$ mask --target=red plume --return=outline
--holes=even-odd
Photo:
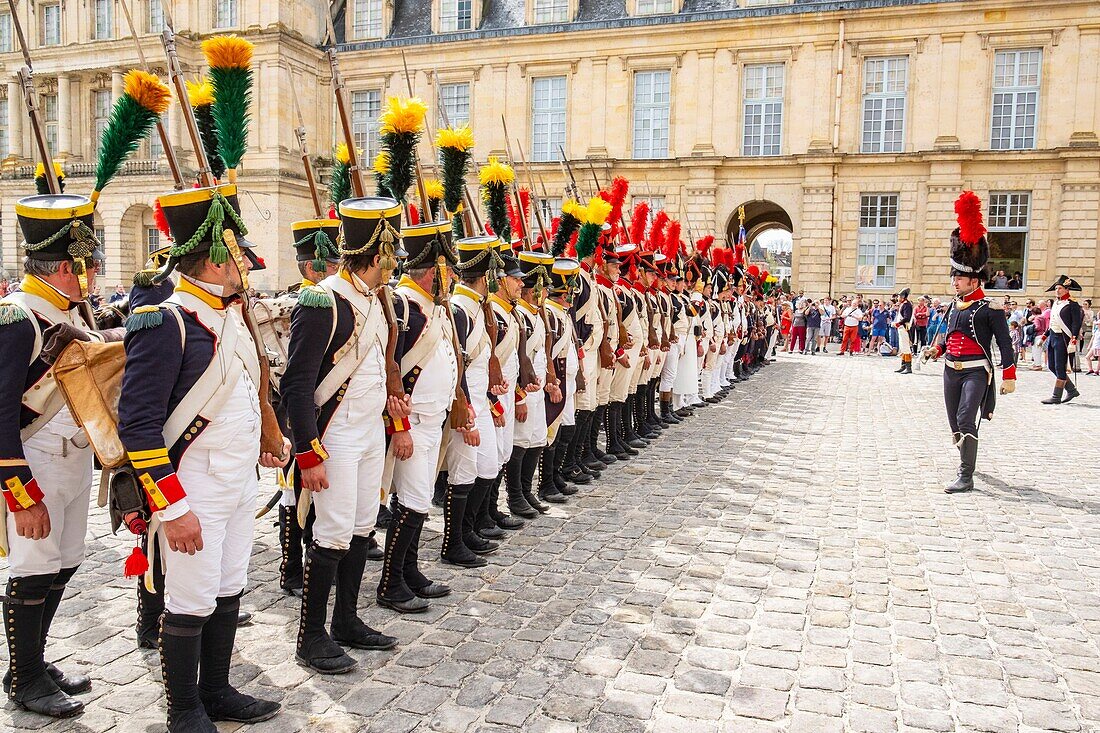
[[[610,189],[610,196],[609,200],[612,205],[612,209],[609,215],[608,221],[612,224],[613,229],[612,236],[612,240],[616,240],[626,233],[622,231],[621,226],[623,218],[623,209],[629,189],[629,182],[624,178],[620,176],[613,179]]]
[[[669,224],[669,218],[667,214],[664,210],[659,210],[656,214],[648,236],[648,248],[652,251],[664,251],[666,244],[666,237],[667,233],[666,228]]]
[[[674,259],[679,252],[680,246],[681,224],[678,220],[670,220],[666,233],[665,232],[664,251],[667,258]]]
[[[338,217],[335,206],[330,206],[328,210],[328,214],[327,215],[329,219],[338,219]]]
[[[712,246],[715,239],[713,235],[706,235],[696,242],[696,250],[702,259],[704,260],[708,259],[708,254]]]
[[[746,268],[746,273],[750,276],[755,279],[759,278],[761,273],[759,267],[756,264],[750,265]]]
[[[560,216],[557,216],[552,219],[551,224],[549,235],[552,241],[555,238],[560,224],[561,219]]]
[[[493,229],[490,222],[485,221],[483,225],[487,233],[487,234],[495,236],[496,233]]]
[[[415,226],[420,224],[420,217],[419,212],[415,204],[408,204],[409,214],[409,222],[410,226]]]
[[[640,248],[645,242],[645,233],[649,210],[649,205],[647,201],[642,201],[634,207],[630,224],[629,239],[630,243],[637,244]],[[651,245],[650,252],[654,249]]]
[[[506,207],[506,211],[511,231],[514,236],[519,236],[524,231],[521,227],[517,217],[517,213],[513,202],[513,198],[510,194],[505,197]]]
[[[530,190],[524,188],[519,189],[520,206],[523,218],[522,221],[523,225],[523,229],[517,229],[513,223],[513,233],[519,236],[521,232],[526,232],[530,240],[530,234],[527,230],[530,228],[528,224],[531,220]]]
[[[960,240],[967,245],[976,245],[982,237],[986,231],[983,222],[980,198],[972,191],[964,191],[955,202],[955,210],[960,231]]]
[[[571,258],[575,259],[577,255],[576,250],[576,245],[579,231],[575,231],[571,236],[565,250],[565,256]],[[599,247],[597,247],[597,254],[599,251]]]
[[[167,220],[159,200],[155,200],[154,204],[153,213],[154,224],[161,234],[171,241],[172,237]]]
[[[746,260],[745,253],[745,246],[742,244],[737,244],[734,253],[734,264],[737,265],[743,264]]]

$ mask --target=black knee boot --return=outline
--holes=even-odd
[[[343,674],[355,668],[357,664],[329,635],[326,625],[329,596],[336,578],[338,565],[347,551],[321,547],[313,543],[307,550],[304,571],[304,581],[299,632],[297,640],[296,661],[322,674]]]
[[[482,506],[477,524],[478,531],[487,526],[495,526],[503,530],[513,531],[521,528],[526,524],[523,519],[501,512],[499,508],[499,491],[504,478],[505,469],[503,467],[492,482],[490,490]]]
[[[623,434],[626,445],[637,450],[639,450],[648,446],[648,441],[641,437],[638,431],[638,407],[641,400],[636,392],[629,395],[622,409],[623,417]]]
[[[161,561],[155,558],[151,566],[154,592],[149,592],[145,585],[143,576],[138,578],[137,588],[138,594],[136,634],[139,649],[156,649],[159,641],[160,631],[160,618],[164,611],[164,579]],[[147,557],[149,554],[148,537],[142,539],[143,547]]]
[[[302,575],[303,571],[303,553],[302,530],[298,522],[296,506],[279,506],[279,536],[282,555],[279,571],[280,575],[280,588],[289,595],[300,597],[303,583]]]
[[[423,522],[423,516],[398,504],[397,511],[393,513],[390,527],[387,533],[381,578],[377,590],[377,604],[404,613],[414,613],[426,611],[429,606],[428,602],[414,594],[406,583],[404,571],[408,552],[413,543],[417,540],[418,531]]]
[[[405,511],[412,514],[413,540],[410,544],[406,553],[402,573],[406,586],[417,596],[422,599],[439,598],[450,594],[452,589],[444,584],[431,581],[420,570],[418,565],[419,549],[422,531],[428,515],[415,512],[406,508]]]
[[[64,568],[58,573],[50,587],[46,597],[43,609],[42,630],[41,636],[43,651],[46,647],[49,633],[54,617],[63,597],[67,585],[75,574],[78,568],[76,566],[69,568]],[[73,695],[89,691],[92,686],[90,677],[82,674],[64,674],[54,663],[44,662],[47,673],[62,691],[69,695]],[[8,681],[5,677],[5,691]]]
[[[340,560],[336,568],[335,597],[330,631],[332,640],[340,645],[362,650],[387,650],[397,645],[398,640],[394,637],[383,634],[364,623],[358,614],[358,602],[370,541],[368,536],[352,536],[349,549]]]
[[[499,545],[493,542],[504,537],[506,533],[492,520],[480,528],[474,521],[475,508],[484,505],[490,494],[494,479],[475,478],[471,488],[466,513],[466,520],[463,527],[465,545],[476,554],[487,554],[497,549]]]
[[[433,506],[440,507],[444,507],[445,497],[449,486],[448,473],[445,469],[437,473],[437,475],[431,502]]]
[[[9,653],[9,680],[5,678],[9,698],[21,709],[56,718],[72,717],[83,712],[84,704],[61,690],[48,671],[44,658],[43,619],[48,597],[58,574],[12,577],[7,583],[3,606],[4,623]]]
[[[659,433],[663,431],[666,426],[657,413],[657,380],[655,379],[648,383],[646,390],[646,408],[647,422]]]
[[[579,438],[580,448],[580,461],[583,468],[597,479],[608,464],[597,458],[594,452],[594,448],[600,427],[600,423],[597,417],[597,411],[586,412],[585,421]]]
[[[608,466],[619,460],[612,453],[610,446],[605,450],[600,450],[598,440],[600,432],[604,432],[606,445],[606,438],[609,433],[609,426],[611,410],[611,404],[598,406],[590,433],[590,443],[591,451],[597,460]]]
[[[546,513],[550,507],[540,501],[534,494],[536,474],[541,465],[544,447],[528,448],[523,457],[522,469],[520,479],[523,496],[527,503],[540,513]]]
[[[282,706],[277,702],[259,699],[242,693],[230,685],[229,674],[240,606],[240,593],[233,596],[217,598],[215,610],[203,626],[201,638],[198,686],[200,698],[210,720],[249,723],[261,722],[275,716]]]
[[[465,543],[466,525],[471,523],[467,517],[469,500],[473,484],[448,486],[444,501],[444,531],[441,547],[441,558],[444,563],[470,568],[482,567],[487,564],[485,560],[475,555]]]
[[[576,474],[569,465],[571,459],[576,430],[576,425],[562,426],[559,430],[555,443],[555,466],[554,477],[559,491],[566,496],[575,495],[578,490],[570,482]]]
[[[530,503],[524,494],[522,479],[526,455],[530,450],[515,446],[506,467],[505,481],[508,500],[508,508],[510,513],[526,518],[532,518],[537,517],[539,513]]]
[[[557,440],[555,442],[543,448],[539,463],[538,492],[538,498],[547,502],[559,504],[566,503],[566,497],[560,491],[554,481],[556,454],[556,447]],[[560,434],[556,439],[560,439]]]
[[[217,729],[210,719],[202,702],[197,684],[202,645],[203,628],[209,618],[165,612],[162,616],[159,646],[162,672],[166,692],[168,728],[169,733],[217,733]]]
[[[582,485],[590,483],[593,476],[582,466],[582,438],[587,421],[588,413],[582,412],[577,414],[576,424],[572,428],[566,450],[565,461],[562,468],[562,475],[565,480],[575,484]]]

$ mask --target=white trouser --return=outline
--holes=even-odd
[[[661,392],[668,392],[672,391],[676,378],[680,357],[681,342],[680,341],[670,343],[660,376],[661,378],[659,388]]]
[[[580,366],[575,350],[571,347],[566,350],[566,372],[564,380],[564,398],[565,402],[559,422],[560,426],[572,426],[576,424],[577,399],[576,390],[577,376]]]
[[[634,346],[626,352],[630,365],[626,367],[616,364],[613,370],[613,377],[610,388],[609,396],[610,402],[622,402],[635,390],[636,382],[636,372],[642,360],[640,356],[641,346],[640,340],[636,339]]]
[[[395,460],[393,469],[392,484],[393,491],[402,505],[413,511],[425,514],[429,512],[439,465],[439,456],[445,419],[448,413],[444,410],[431,415],[414,412],[409,416],[410,428],[409,433],[413,443],[413,455],[405,461]]]
[[[901,326],[897,327],[898,341],[898,350],[899,356],[901,355],[912,354],[912,344],[908,328]]]
[[[220,413],[198,437],[180,460],[177,476],[187,495],[187,504],[201,525],[203,549],[194,555],[172,551],[161,537],[160,552],[165,564],[165,607],[170,613],[207,617],[215,610],[217,598],[236,595],[246,587],[248,565],[253,545],[254,519],[259,488],[256,467],[259,456],[260,422],[256,389],[247,374],[243,374]]]
[[[673,391],[680,395],[693,395],[697,393],[699,373],[698,343],[695,337],[690,335],[681,343],[682,349],[676,375]]]
[[[612,382],[617,371],[619,368],[616,361],[612,368],[598,370],[597,375],[596,384],[597,406],[609,405],[611,398]]]
[[[466,445],[462,433],[451,430],[449,437],[445,464],[448,474],[448,483],[456,486],[472,484],[477,478],[492,479],[498,475],[501,465],[498,461],[499,451],[497,444],[497,429],[494,425],[487,401],[485,403],[475,405],[475,425],[481,438],[477,447]]]
[[[23,444],[25,457],[41,491],[49,514],[51,529],[49,536],[39,540],[26,539],[17,534],[13,515],[9,513],[6,521],[9,546],[9,575],[13,577],[54,574],[62,569],[77,567],[84,560],[90,490],[92,483],[92,451],[90,447],[78,448],[68,438],[50,431],[48,424]],[[86,441],[80,432],[75,439],[82,444]]]
[[[769,339],[768,348],[766,353],[766,357],[770,358],[772,352],[775,348],[779,334],[778,328],[773,328],[771,335]]]
[[[315,513],[312,535],[319,546],[342,551],[348,549],[353,536],[367,537],[373,529],[378,515],[380,490],[385,463],[385,429],[381,413],[384,406],[386,393],[382,384],[372,394],[356,399],[343,399],[324,435],[324,446],[330,456],[324,463],[330,488],[312,494]]]
[[[500,427],[495,427],[496,437],[497,459],[496,463],[498,471],[510,458],[514,443],[515,427],[516,429],[514,382],[507,382],[508,391],[499,398],[503,411],[504,425]]]
[[[585,389],[577,393],[575,403],[576,411],[594,411],[598,405],[598,380],[601,370],[599,366],[600,357],[598,344],[594,341],[584,348],[584,356],[580,364],[580,371],[584,374],[585,382]]]
[[[540,389],[527,395],[524,401],[528,409],[527,419],[523,422],[516,425],[513,442],[516,447],[527,448],[545,447],[547,443],[547,430],[544,392]]]

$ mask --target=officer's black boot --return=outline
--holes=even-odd
[[[298,522],[296,507],[279,505],[279,536],[282,555],[280,566],[280,588],[289,595],[301,597],[303,582],[303,553],[302,530]]]
[[[529,519],[537,517],[539,513],[528,501],[523,492],[522,476],[525,457],[529,450],[522,447],[514,446],[510,458],[507,464],[505,477],[508,509],[510,513]]]
[[[633,416],[634,396],[630,394],[624,402],[618,403],[617,432],[620,447],[631,456],[639,455],[639,449],[645,447],[646,443],[634,433],[632,424]]]
[[[975,469],[978,444],[977,435],[965,434],[959,434],[958,448],[960,455],[960,466],[957,479],[944,490],[950,494],[970,491],[974,489],[973,474]]]
[[[58,574],[46,574],[12,578],[8,580],[3,606],[5,632],[8,644],[10,681],[4,678],[9,698],[21,709],[56,718],[72,717],[83,712],[84,704],[62,691],[48,671],[44,660],[43,619],[48,597]]]
[[[499,510],[499,490],[504,478],[504,467],[492,482],[489,493],[482,505],[477,524],[480,532],[480,527],[494,525],[502,530],[515,531],[526,525],[523,519],[506,514]]]
[[[475,503],[479,506],[483,503],[492,484],[491,480],[485,479],[475,479],[474,483],[469,485],[469,497],[467,503],[467,510],[464,514],[465,521],[460,525],[461,540],[467,549],[478,555],[490,554],[498,549],[500,545],[490,540],[502,538],[505,533],[493,523],[484,529],[479,531],[474,525],[474,515],[469,511],[469,507]]]
[[[594,475],[587,470],[582,464],[583,448],[583,438],[586,434],[585,430],[588,417],[591,413],[578,413],[577,422],[573,427],[566,451],[566,461],[563,467],[563,476],[567,481],[580,485],[591,483]]]
[[[606,436],[607,451],[609,456],[622,461],[630,460],[631,454],[626,450],[621,438],[622,426],[622,414],[621,409],[623,403],[614,402],[609,404],[606,415],[604,428]]]
[[[405,568],[407,556],[412,545],[417,541],[419,530],[423,523],[423,516],[398,504],[387,533],[381,578],[378,585],[376,598],[378,605],[403,613],[417,613],[426,611],[429,607],[428,602],[414,594],[405,581]]]
[[[1065,386],[1066,395],[1062,401],[1063,403],[1067,403],[1081,394],[1073,382],[1067,379]]]
[[[538,498],[544,501],[556,504],[566,504],[566,497],[561,493],[553,479],[555,470],[556,452],[557,439],[555,442],[545,447],[539,460]],[[560,435],[556,437],[560,439]]]
[[[635,394],[635,410],[637,417],[635,424],[635,430],[642,439],[648,442],[660,436],[660,427],[651,420],[650,411],[651,404],[648,384],[640,386]]]
[[[578,489],[570,483],[573,472],[567,468],[572,453],[576,430],[576,425],[559,427],[558,435],[555,441],[555,463],[554,478],[559,491],[567,497],[577,493]]]
[[[448,595],[452,592],[451,588],[444,584],[432,581],[422,574],[418,566],[418,560],[419,546],[424,523],[427,518],[427,514],[422,514],[406,509],[405,511],[414,514],[414,540],[410,544],[406,554],[403,570],[403,576],[406,584],[415,595],[422,599],[439,598]]]
[[[326,624],[329,596],[337,575],[339,565],[347,551],[321,547],[314,543],[307,549],[304,570],[304,582],[300,623],[296,649],[296,661],[322,674],[341,674],[349,672],[357,666],[356,661],[346,654],[329,634]]]
[[[165,612],[162,617],[160,640],[159,644],[162,672],[166,692],[168,733],[217,733],[217,729],[211,720],[202,702],[197,682],[202,645],[203,628],[209,618]]]
[[[550,507],[539,500],[535,495],[535,484],[536,474],[542,463],[542,457],[545,449],[541,447],[527,449],[524,455],[520,480],[524,499],[531,506],[540,513],[547,513]]]
[[[600,449],[598,442],[599,434],[602,429],[606,436],[609,431],[610,409],[610,405],[602,405],[597,408],[596,415],[593,426],[590,430],[591,438],[591,452],[597,460],[608,466],[618,460],[613,454],[609,445],[605,451]]]
[[[662,432],[668,426],[661,419],[657,412],[657,380],[652,380],[644,387],[646,398],[645,408],[646,420],[650,427],[658,433]]]
[[[1051,397],[1041,401],[1042,404],[1060,404],[1064,401],[1063,398],[1064,388],[1056,386]]]
[[[433,496],[431,502],[433,506],[440,507],[444,507],[445,498],[449,484],[447,470],[440,470],[437,474],[433,492]]]
[[[335,594],[331,626],[331,639],[340,645],[363,650],[387,650],[397,645],[398,640],[394,637],[381,633],[364,623],[358,614],[358,600],[366,563],[369,538],[362,536],[352,536],[349,549],[339,562],[336,573]]]
[[[683,421],[672,412],[671,399],[661,399],[661,410],[662,418],[670,425],[678,424]]]
[[[594,478],[598,478],[602,471],[607,468],[607,464],[597,458],[594,452],[594,448],[600,428],[597,411],[587,412],[585,424],[581,430],[580,443],[580,463]]]
[[[444,529],[441,547],[441,558],[444,563],[470,568],[485,566],[486,561],[474,554],[464,543],[465,525],[469,523],[472,529],[472,517],[468,523],[466,518],[472,484],[448,486],[443,505]]]
[[[215,610],[203,626],[201,640],[198,688],[200,698],[210,720],[246,723],[254,723],[273,718],[282,706],[277,702],[259,699],[236,690],[229,682],[229,673],[237,626],[237,617],[240,607],[240,593],[230,596],[217,598]]]

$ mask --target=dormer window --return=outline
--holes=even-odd
[[[352,16],[351,39],[356,40],[379,38],[383,37],[383,0],[352,0]]]
[[[636,0],[636,15],[653,15],[670,14],[676,12],[676,5],[675,0]]]
[[[569,0],[532,0],[533,4],[533,23],[538,24],[561,23],[569,22],[570,18]]]
[[[440,32],[456,32],[473,30],[473,0],[440,0],[440,15],[439,26]]]

